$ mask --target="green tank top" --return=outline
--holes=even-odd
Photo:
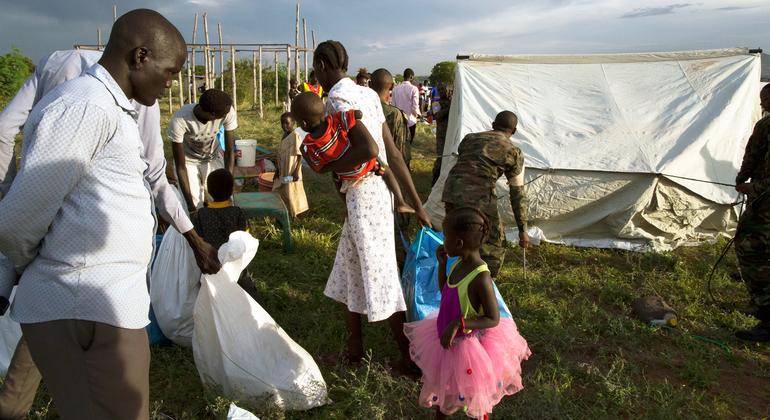
[[[488,266],[485,262],[477,267],[456,284],[452,286],[448,277],[447,282],[448,287],[457,289],[459,301],[463,318],[475,318],[483,315],[483,306],[478,313],[471,303],[468,294],[468,285],[475,279],[477,275],[483,272],[489,272]],[[453,265],[450,270],[449,277],[457,266],[458,266],[461,260],[458,259]]]

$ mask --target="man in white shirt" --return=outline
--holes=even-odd
[[[412,83],[414,79],[414,71],[408,67],[403,73],[404,81],[393,88],[392,97],[392,103],[407,115],[408,126],[410,133],[410,144],[414,140],[416,129],[416,124],[420,116],[419,97],[419,89]]]
[[[188,104],[176,111],[171,118],[168,125],[168,137],[171,142],[176,172],[182,194],[191,213],[196,211],[209,198],[206,189],[206,179],[209,173],[224,167],[232,174],[234,167],[234,131],[237,127],[237,117],[231,97],[223,91],[215,89],[209,89],[202,94],[198,103]],[[220,154],[220,148],[216,137],[221,125],[224,129],[225,148],[223,160]]]
[[[149,418],[149,349],[144,326],[148,324],[149,298],[146,281],[155,224],[151,188],[144,175],[149,166],[141,154],[143,147],[137,123],[138,114],[130,98],[148,107],[168,88],[186,59],[185,41],[175,27],[158,13],[146,9],[131,11],[116,21],[102,58],[83,75],[55,88],[36,105],[25,122],[24,151],[19,173],[0,204],[0,251],[7,256],[21,276],[11,315],[21,325],[34,361],[42,373],[61,418]]]
[[[54,51],[39,62],[33,75],[29,77],[11,101],[0,114],[0,200],[10,187],[16,172],[16,160],[13,152],[15,136],[25,123],[34,105],[46,94],[58,85],[80,76],[101,58],[101,51],[78,50]],[[148,107],[132,101],[137,113],[137,121],[143,146],[143,160],[148,164],[144,175],[151,188],[154,204],[160,216],[185,236],[197,257],[198,268],[207,273],[218,271],[219,264],[216,258],[216,250],[204,241],[194,229],[173,189],[169,184],[165,176],[166,161],[163,151],[163,142],[160,132],[160,112],[157,103]],[[31,407],[40,381],[40,375],[31,358],[25,339],[22,337],[15,351],[0,393],[0,419],[24,417]],[[0,296],[7,297],[13,284],[9,283],[6,294],[0,290]]]

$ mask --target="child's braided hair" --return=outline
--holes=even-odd
[[[476,228],[475,231],[482,233],[478,239],[478,245],[482,244],[487,237],[490,231],[490,222],[486,215],[478,209],[473,207],[461,207],[451,210],[446,216],[446,228],[460,234],[463,234],[474,231],[473,227],[480,227],[480,229]],[[477,220],[481,218],[481,223]]]

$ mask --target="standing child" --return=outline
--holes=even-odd
[[[191,220],[198,233],[216,249],[228,241],[231,233],[239,230],[248,231],[247,217],[241,208],[234,206],[231,198],[233,191],[234,180],[232,174],[223,167],[210,173],[206,180],[206,187],[213,201],[207,203],[207,207],[202,207],[191,215]],[[256,299],[256,290],[245,269],[237,282],[252,298]]]
[[[442,293],[438,316],[406,324],[404,330],[410,341],[410,353],[413,360],[422,370],[422,389],[419,399],[420,404],[426,407],[437,407],[436,418],[440,419],[462,409],[470,418],[485,419],[502,397],[520,391],[523,387],[521,379],[521,362],[531,354],[526,341],[518,332],[515,322],[509,318],[501,318],[491,277],[486,264],[480,257],[480,248],[489,229],[489,222],[481,212],[473,208],[466,207],[452,210],[444,219],[445,244],[437,250],[439,265],[439,283]],[[458,261],[452,266],[448,279],[446,273],[447,256],[459,256]]]
[[[405,203],[399,186],[392,172],[377,157],[376,145],[366,127],[357,121],[362,118],[362,112],[355,110],[334,113],[324,118],[324,104],[320,97],[311,93],[303,93],[298,96],[292,104],[292,113],[299,121],[303,130],[309,133],[302,142],[300,151],[312,169],[318,172],[333,170],[336,178],[340,184],[340,192],[344,194],[350,185],[372,174],[381,175],[388,188],[393,195],[394,207],[398,213],[414,213],[414,209]],[[366,145],[373,146],[358,155],[350,152],[364,150]],[[369,158],[361,159],[361,155]],[[374,153],[365,153],[370,150]]]
[[[278,149],[278,169],[274,178],[273,191],[278,193],[286,205],[289,215],[293,218],[309,209],[302,179],[302,158],[300,150],[302,139],[299,134],[294,131],[295,125],[295,119],[291,113],[287,112],[280,116],[284,137]]]

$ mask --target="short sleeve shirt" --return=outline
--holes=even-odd
[[[170,141],[174,143],[183,143],[186,158],[201,161],[209,161],[215,158],[218,151],[216,137],[221,125],[225,131],[233,131],[238,127],[236,111],[232,108],[224,118],[210,121],[203,123],[196,118],[193,111],[197,104],[187,104],[174,113],[168,125],[168,136]]]
[[[457,162],[448,175],[442,197],[442,201],[456,204],[481,202],[490,200],[494,195],[494,189],[497,179],[504,174],[511,179],[523,171],[523,155],[520,149],[504,136],[495,132],[468,133],[459,145]]]

